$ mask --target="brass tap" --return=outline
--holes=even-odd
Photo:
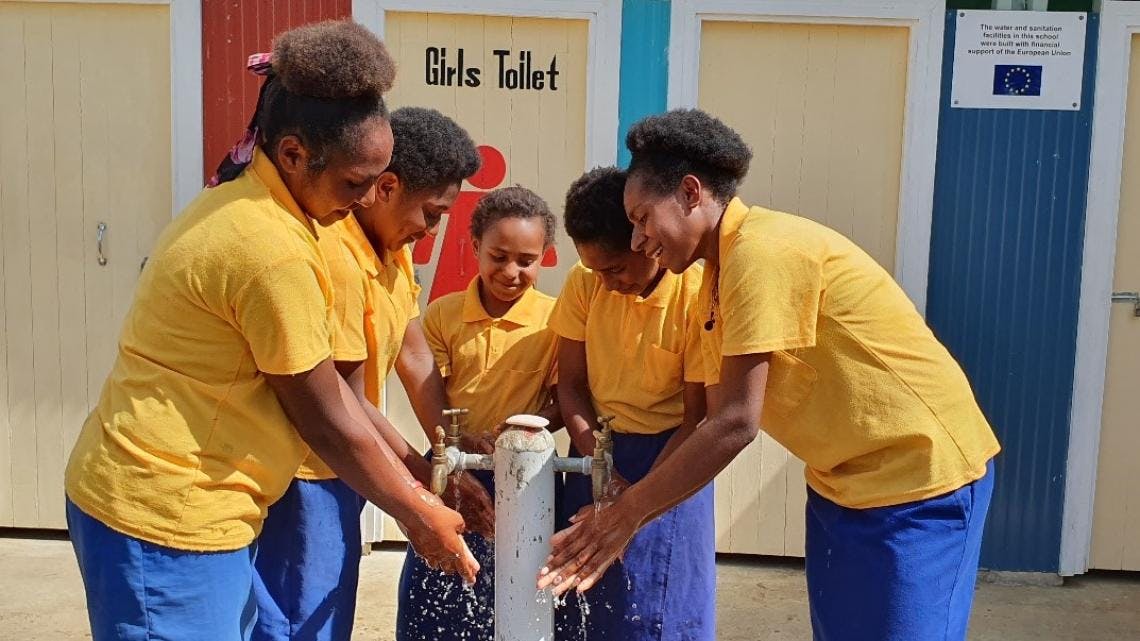
[[[446,454],[447,446],[445,442],[446,435],[444,430],[441,426],[436,426],[435,431],[436,438],[432,445],[432,462],[431,489],[432,493],[441,497],[447,486],[447,479],[449,471],[448,466],[448,459]]]
[[[612,460],[613,444],[611,422],[615,417],[611,416],[597,417],[597,421],[603,428],[599,431],[594,431],[595,443],[591,469],[593,498],[596,503],[604,498],[606,491],[610,484],[612,473]]]
[[[469,410],[465,408],[443,409],[443,415],[450,418],[450,423],[446,433],[445,444],[448,447],[459,447],[465,420]]]

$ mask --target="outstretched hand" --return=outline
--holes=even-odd
[[[638,521],[621,502],[596,507],[588,505],[571,519],[571,525],[552,538],[552,553],[538,575],[538,589],[552,588],[553,594],[559,596],[573,588],[582,593],[593,587],[611,565],[619,559],[639,527]]]
[[[456,512],[442,504],[439,498],[421,488],[415,489],[424,504],[417,512],[417,520],[400,525],[416,553],[423,557],[428,566],[450,574],[458,574],[468,584],[474,584],[480,566],[461,535],[465,529],[464,519]]]

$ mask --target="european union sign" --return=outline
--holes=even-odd
[[[1057,110],[1080,111],[1085,73],[1084,55],[1091,45],[1087,36],[1088,13],[1073,12],[962,10],[955,10],[954,56],[949,107],[959,109]]]
[[[1039,65],[995,65],[993,79],[993,96],[1042,96],[1042,83],[1043,67]]]

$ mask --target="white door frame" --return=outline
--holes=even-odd
[[[585,170],[592,167],[615,164],[617,155],[618,101],[621,46],[621,0],[443,0],[352,0],[352,18],[383,38],[386,12],[390,11],[540,18],[584,19],[588,22],[587,98]]]
[[[165,5],[169,7],[170,72],[171,154],[171,217],[181,211],[203,188],[203,113],[201,0],[14,0],[31,4],[118,4]]]
[[[672,41],[669,52],[669,79],[668,102],[670,108],[692,107],[697,105],[701,27],[704,21],[735,21],[869,25],[907,27],[910,33],[896,253],[894,276],[923,314],[926,304],[943,47],[945,9],[943,0],[673,0],[671,20]]]
[[[1076,352],[1059,569],[1060,574],[1066,576],[1087,572],[1090,551],[1105,381],[1119,209],[1125,123],[1132,35],[1140,33],[1140,3],[1106,0],[1102,6],[1095,85],[1090,170],[1085,223],[1081,286],[1078,316]]]
[[[202,41],[201,0],[170,0],[171,48],[172,216],[176,215],[198,195],[206,182],[203,175],[204,151]]]

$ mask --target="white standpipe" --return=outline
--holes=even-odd
[[[496,579],[495,583],[496,641],[551,641],[553,637],[553,606],[550,594],[539,594],[536,588],[536,576],[552,550],[550,541],[554,531],[554,439],[541,423],[537,429],[513,429],[514,423],[497,438],[494,457],[496,497]]]
[[[495,641],[553,641],[554,628],[552,596],[536,590],[537,574],[551,552],[551,538],[554,532],[555,472],[594,474],[596,490],[608,484],[611,462],[610,451],[599,448],[594,457],[572,458],[555,457],[555,441],[547,429],[548,421],[540,416],[517,415],[507,419],[505,429],[497,438],[493,457],[463,453],[458,448],[459,421],[463,412],[456,410],[453,416],[452,432],[445,440],[442,428],[434,450],[433,491],[440,495],[446,485],[446,474],[467,469],[494,469],[496,493],[495,584]],[[600,419],[605,427],[597,434],[603,449],[610,444],[608,418]],[[604,461],[595,467],[594,460]]]

